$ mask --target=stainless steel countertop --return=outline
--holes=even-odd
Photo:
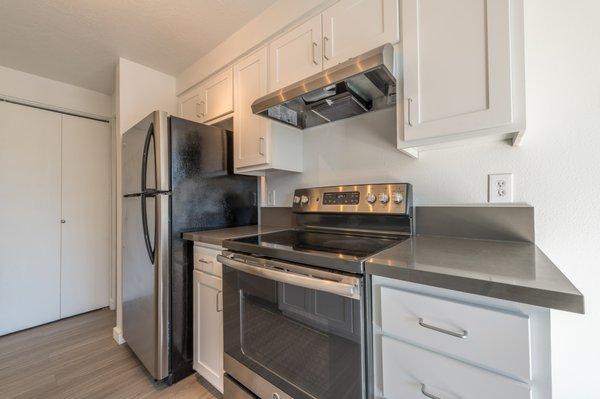
[[[251,225],[249,226],[245,226],[229,228],[183,233],[183,238],[190,241],[221,246],[224,240],[249,236],[265,233],[280,231],[289,229],[289,227],[263,226],[257,225]]]
[[[524,242],[481,240],[439,236],[415,236],[374,256],[365,262],[366,273],[432,286],[549,308],[584,314],[584,297],[575,287],[535,244]]]

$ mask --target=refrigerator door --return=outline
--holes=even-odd
[[[169,196],[165,194],[125,197],[123,201],[123,335],[129,346],[156,380],[162,380],[169,375],[168,349],[169,291],[169,275],[168,271],[169,257]]]
[[[168,116],[166,112],[160,111],[155,111],[124,133],[122,144],[122,185],[124,195],[138,194],[144,192],[165,191],[170,190],[169,177],[169,141]]]
[[[213,127],[170,116],[171,158],[171,181],[172,231],[171,283],[172,373],[175,381],[191,373],[193,356],[192,328],[193,276],[192,243],[182,240],[182,232],[257,224],[257,177],[232,175],[233,147],[232,133]]]

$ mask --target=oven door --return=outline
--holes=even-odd
[[[291,397],[296,399],[307,398],[332,399],[357,399],[366,397],[363,283],[360,276],[350,275],[239,254],[225,252],[217,258],[223,265],[223,279],[225,371],[260,397],[265,399]]]

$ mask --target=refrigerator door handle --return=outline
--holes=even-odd
[[[152,248],[152,244],[150,240],[149,234],[147,212],[147,205],[146,201],[147,195],[143,193],[141,195],[141,203],[142,221],[143,233],[147,252],[150,260],[152,264],[154,264],[155,254],[155,249]],[[156,242],[156,236],[155,239]]]
[[[144,144],[142,161],[141,180],[141,193],[145,193],[147,189],[147,170],[150,145],[154,136],[154,125],[155,124],[151,123],[148,129],[145,140]]]

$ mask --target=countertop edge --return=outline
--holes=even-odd
[[[222,247],[224,241],[231,239],[247,237],[263,233],[270,233],[288,229],[291,227],[275,226],[248,225],[242,226],[214,229],[199,231],[185,232],[181,234],[183,239],[191,242],[198,243],[221,246]],[[250,231],[240,232],[240,230],[248,230]],[[229,229],[230,234],[226,234]],[[238,233],[234,231],[238,229]]]
[[[546,308],[571,312],[581,314],[585,313],[584,297],[581,293],[573,294],[490,281],[486,281],[472,278],[428,271],[397,268],[392,269],[388,266],[367,262],[365,268],[367,274],[390,278],[420,284],[504,300],[532,305]]]

